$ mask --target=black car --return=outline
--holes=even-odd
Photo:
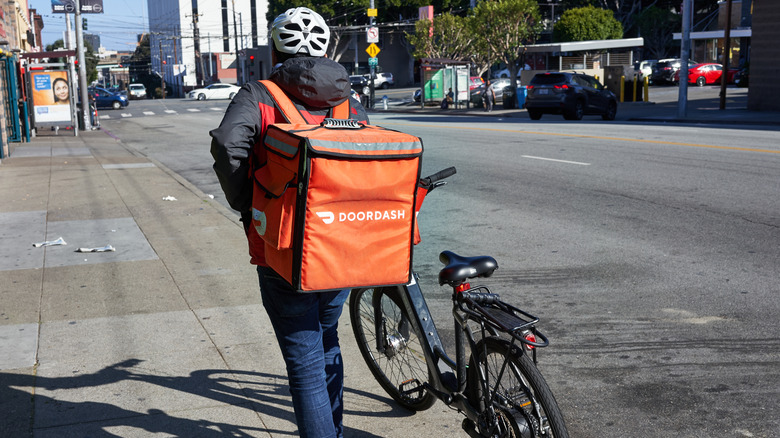
[[[566,120],[580,120],[585,114],[594,114],[601,115],[604,120],[614,120],[617,112],[617,99],[615,94],[605,88],[597,79],[592,76],[580,73],[560,72],[549,72],[535,75],[527,87],[525,106],[531,120],[539,120],[543,114],[562,114]]]
[[[359,93],[366,94],[363,89],[369,86],[369,81],[365,76],[361,75],[350,75],[349,78],[350,78],[351,88]]]
[[[665,83],[672,84],[676,83],[675,74],[681,69],[682,61],[681,59],[664,59],[658,61],[652,68],[652,72],[649,81],[655,84],[660,84]],[[698,63],[688,60],[688,66],[689,70]]]

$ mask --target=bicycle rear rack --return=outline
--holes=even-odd
[[[500,300],[499,295],[493,293],[485,286],[478,286],[457,294],[458,307],[463,312],[470,315],[478,321],[483,321],[495,328],[510,335],[524,344],[534,347],[545,347],[549,345],[549,340],[534,326],[540,320],[535,316],[518,308]],[[542,341],[529,340],[524,334],[529,331]]]

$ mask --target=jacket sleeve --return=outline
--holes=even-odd
[[[214,159],[214,169],[229,205],[234,209],[242,213],[248,212],[251,208],[252,194],[251,171],[252,148],[260,139],[262,118],[259,105],[259,93],[247,84],[236,95],[228,107],[218,128],[210,131],[211,140],[211,154]]]

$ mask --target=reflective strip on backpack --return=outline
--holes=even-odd
[[[270,147],[273,148],[287,156],[293,157],[297,154],[298,150],[297,145],[292,145],[285,142],[281,140],[277,139],[270,135],[266,135],[265,144]]]
[[[325,153],[360,155],[390,155],[394,156],[405,155],[417,155],[422,153],[422,145],[420,141],[368,142],[356,142],[334,141],[312,138],[308,138],[309,144],[311,148],[318,152]]]

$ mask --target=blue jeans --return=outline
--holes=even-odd
[[[337,332],[338,322],[344,304],[349,294],[349,290],[318,293],[297,293],[277,274],[270,268],[257,266],[263,304],[271,321],[286,364],[295,415],[301,437],[343,437],[343,365]]]

